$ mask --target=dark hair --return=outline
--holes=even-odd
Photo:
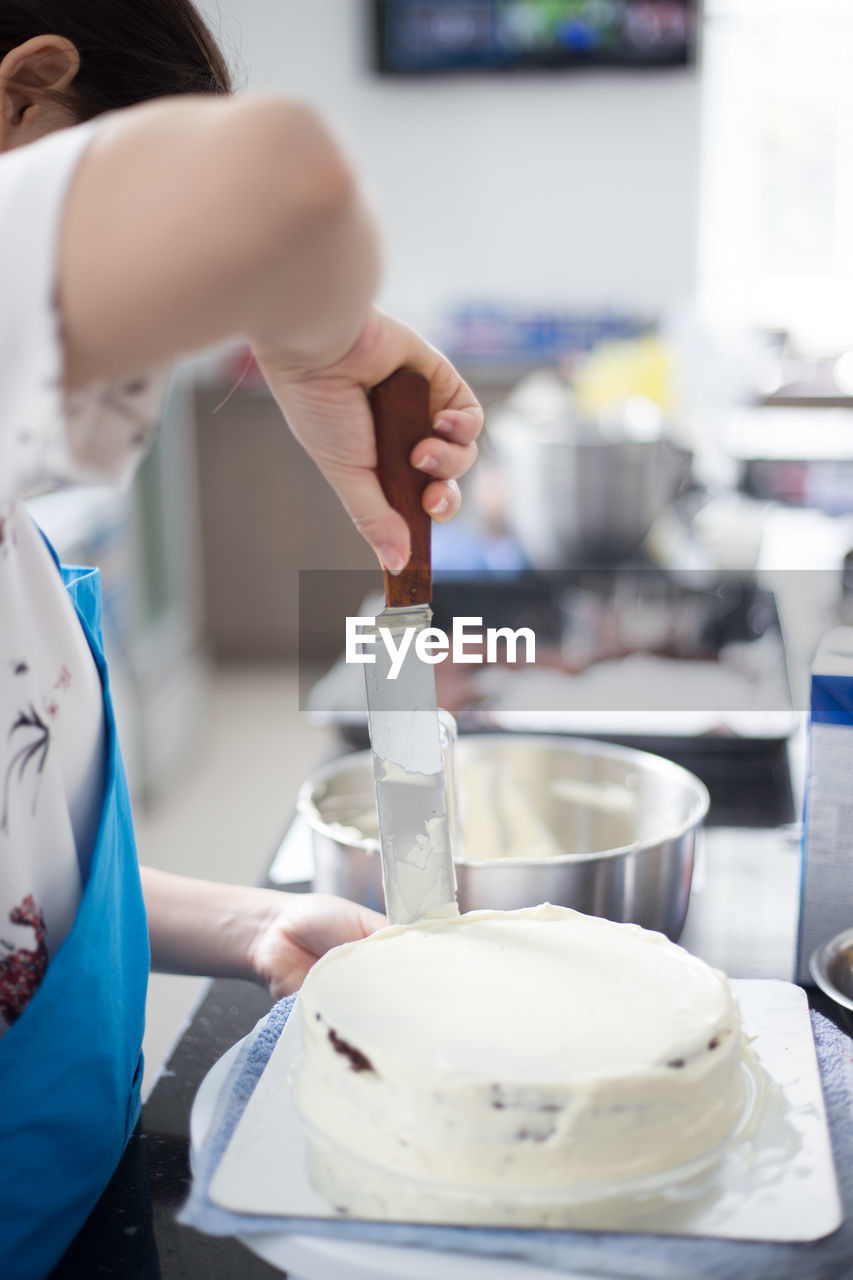
[[[208,27],[190,0],[0,0],[0,59],[17,46],[34,37],[47,34],[64,36],[76,46],[82,63],[69,94],[61,99],[83,121],[109,111],[159,97],[185,93],[226,94],[232,87],[227,64]]]

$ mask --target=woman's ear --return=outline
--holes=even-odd
[[[11,50],[0,62],[0,151],[5,151],[32,141],[60,127],[74,123],[73,113],[60,97],[68,94],[80,67],[80,57],[76,46],[69,40],[59,35],[42,35],[31,39]]]

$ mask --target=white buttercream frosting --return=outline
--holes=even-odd
[[[311,1175],[331,1199],[355,1212],[370,1201],[372,1168],[385,1205],[396,1174],[410,1214],[412,1178],[429,1187],[431,1204],[442,1186],[520,1192],[643,1176],[689,1161],[714,1147],[736,1124],[743,1108],[742,1040],[738,1010],[726,977],[658,934],[548,905],[513,912],[478,911],[453,919],[388,928],[362,941],[336,948],[313,967],[298,998],[306,1055],[296,1085],[297,1103],[315,1141]]]

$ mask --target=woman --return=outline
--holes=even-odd
[[[332,945],[372,932],[381,918],[342,900],[194,882],[145,869],[140,876],[101,647],[97,577],[84,571],[61,572],[20,500],[38,486],[121,476],[144,450],[164,364],[179,355],[238,334],[247,337],[286,419],[387,569],[398,571],[409,557],[408,530],[384,499],[375,474],[375,447],[366,391],[401,365],[422,371],[430,379],[436,437],[417,445],[410,460],[431,476],[423,503],[436,519],[450,519],[460,505],[455,479],[474,461],[482,411],[450,365],[411,330],[371,306],[380,262],[375,227],[351,170],[321,121],[304,106],[274,97],[229,99],[227,71],[210,35],[188,0],[0,0],[0,845],[0,1274],[32,1277],[46,1274],[98,1199],[138,1118],[142,1028],[149,947],[153,966],[169,971],[255,978],[277,996],[296,988],[313,960]]]

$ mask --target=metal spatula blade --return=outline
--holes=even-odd
[[[379,480],[390,504],[405,517],[411,533],[412,557],[400,575],[385,574],[386,609],[376,617],[376,663],[365,665],[367,703],[379,821],[381,861],[387,915],[391,923],[406,924],[428,916],[458,914],[434,669],[416,655],[416,634],[431,623],[431,521],[420,503],[428,479],[411,466],[409,459],[414,444],[431,434],[428,381],[412,371],[399,371],[374,389],[371,398],[376,432]],[[396,678],[389,678],[392,666],[389,650],[378,634],[386,627],[398,648],[406,627],[414,631]]]

